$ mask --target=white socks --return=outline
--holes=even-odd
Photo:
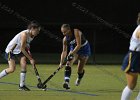
[[[126,86],[123,91],[122,93],[121,100],[130,100],[130,97],[132,93],[132,90],[127,87],[129,86]]]
[[[20,74],[20,87],[23,87],[25,84],[26,72],[27,71],[22,71]]]
[[[139,91],[137,98],[136,96],[136,100],[140,100],[140,93]]]
[[[7,74],[6,70],[3,70],[0,74],[0,79],[5,76],[7,75]]]
[[[23,87],[25,84],[26,72],[27,71],[21,71],[20,76],[20,87]],[[6,71],[7,70],[3,70],[0,74],[0,79],[7,75],[8,75]]]

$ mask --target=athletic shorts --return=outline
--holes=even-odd
[[[90,56],[91,55],[91,51],[89,43],[87,41],[87,44],[80,48],[77,53],[79,55],[86,56]],[[73,46],[70,46],[70,51],[73,51]]]
[[[140,73],[140,52],[133,51],[129,51],[124,58],[122,65],[122,70],[127,73],[127,72]]]
[[[24,55],[22,52],[18,54],[14,54],[11,52],[7,53],[5,53],[5,58],[8,62],[10,59],[14,59],[14,60],[18,57],[23,57]],[[26,52],[32,57],[30,50],[27,48],[26,47]]]
[[[10,59],[14,59],[15,61],[16,55],[11,52],[7,53],[5,53],[5,58],[8,62]]]

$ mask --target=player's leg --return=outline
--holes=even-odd
[[[69,62],[66,64],[64,75],[64,81],[65,81],[63,85],[63,88],[70,89],[69,82],[70,82],[71,72],[72,71],[71,67],[77,58],[78,56],[79,55],[75,54],[73,59]]]
[[[63,88],[68,89],[70,89],[69,82],[70,82],[71,72],[71,66],[68,64],[67,63],[65,68],[64,75],[64,79]]]
[[[83,77],[85,72],[84,67],[87,62],[88,59],[91,54],[90,46],[88,42],[85,46],[81,47],[79,51],[77,52],[78,56],[78,67],[77,65],[78,71],[77,70],[78,75],[78,79],[77,77],[75,84],[77,86],[80,84],[81,80]]]
[[[124,89],[122,93],[121,100],[130,100],[131,95],[133,90],[135,87],[137,83],[138,73],[134,73],[130,72],[128,73],[126,73],[127,85]]]
[[[77,65],[78,69],[78,73],[77,71],[78,75],[78,76],[76,80],[75,84],[77,87],[80,83],[83,77],[85,72],[84,67],[87,62],[87,61],[89,57],[88,56],[84,56],[80,55],[78,57],[78,67]]]
[[[26,87],[25,83],[26,75],[26,69],[27,71],[26,66],[27,68],[26,64],[27,62],[26,61],[26,57],[24,56],[22,56],[20,60],[21,71],[20,75],[20,79],[19,90],[22,90],[29,91],[30,89]]]
[[[0,79],[5,76],[9,74],[14,72],[15,70],[15,60],[11,59],[7,62],[9,63],[9,67],[8,68],[3,70],[0,74]]]
[[[16,67],[14,57],[14,55],[10,53],[6,53],[5,56],[5,57],[8,61],[9,67],[8,68],[3,70],[0,74],[0,79],[5,76],[9,74],[14,72]]]

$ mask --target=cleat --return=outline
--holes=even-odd
[[[81,81],[81,79],[77,78],[75,84],[77,86],[79,86]]]
[[[69,83],[67,82],[66,81],[63,85],[63,88],[67,89],[65,90],[70,89]]]
[[[22,90],[26,91],[30,91],[30,89],[24,85],[25,86],[21,87],[19,85],[19,90],[22,91]]]

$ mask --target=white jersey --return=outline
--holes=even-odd
[[[21,34],[27,33],[25,34],[27,34],[27,38],[26,45],[27,43],[26,47],[30,47],[30,42],[34,39],[32,38],[31,38],[29,34],[29,30],[26,30],[22,31],[15,36],[9,43],[5,51],[7,53],[9,53],[11,50],[13,54],[17,54],[21,53]]]
[[[139,24],[133,33],[130,41],[130,43],[129,50],[134,51],[140,51],[140,39],[136,37],[136,34],[139,29],[140,31],[140,26]]]

